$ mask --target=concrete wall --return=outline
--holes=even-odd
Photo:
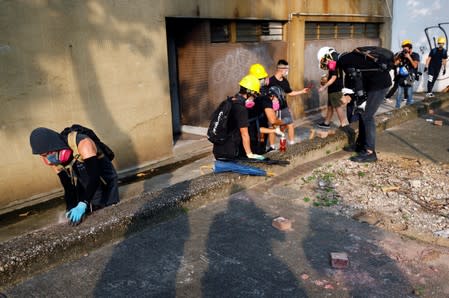
[[[305,71],[305,67],[309,63],[313,64],[316,59],[316,55],[309,56],[309,53],[304,52],[305,46],[304,34],[305,32],[305,23],[308,21],[343,22],[371,22],[382,23],[380,37],[380,45],[388,48],[391,34],[391,14],[392,0],[365,1],[361,0],[333,1],[324,0],[322,1],[291,1],[292,5],[289,14],[290,21],[287,28],[288,50],[289,63],[291,66],[289,72],[289,80],[292,86],[296,89],[303,88],[309,79],[304,77]],[[300,117],[304,115],[304,102],[310,99],[304,95],[289,99],[289,105],[296,117]]]
[[[44,199],[43,195],[59,189],[57,178],[37,157],[31,155],[28,139],[32,129],[40,125],[59,130],[73,123],[80,123],[94,129],[104,141],[114,149],[117,157],[115,163],[120,172],[172,156],[171,117],[167,57],[165,17],[288,19],[291,13],[301,12],[316,13],[339,13],[384,14],[384,1],[349,0],[343,5],[338,1],[235,0],[231,1],[189,0],[166,1],[146,0],[137,1],[103,0],[80,1],[64,0],[45,1],[41,0],[13,1],[0,0],[0,131],[2,142],[0,153],[0,212]],[[301,29],[306,20],[317,16],[295,16],[286,27],[289,47],[288,58],[294,71],[289,80],[298,88],[303,82],[303,72],[304,58],[302,54],[304,40]],[[358,18],[369,20],[369,16]]]

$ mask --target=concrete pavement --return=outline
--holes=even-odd
[[[159,185],[163,182],[173,178],[173,182],[180,182],[157,190],[142,193],[142,189],[129,192],[130,196],[140,192],[138,196],[130,200],[125,200],[120,204],[114,207],[105,209],[90,217],[80,226],[72,228],[63,223],[48,226],[3,242],[1,247],[0,262],[0,270],[1,274],[0,285],[4,285],[16,282],[20,279],[60,263],[75,259],[94,249],[143,229],[149,224],[157,223],[176,213],[182,213],[188,208],[194,208],[219,198],[227,197],[231,194],[257,184],[264,178],[239,176],[234,174],[204,175],[199,172],[192,174],[200,176],[189,180],[176,179],[182,175],[171,175],[160,178]],[[276,167],[268,167],[277,173],[281,174],[307,162],[340,150],[346,139],[341,133],[324,139],[316,139],[298,144],[289,148],[288,152],[282,156],[278,153],[271,154],[273,158],[288,158],[292,165],[286,168]],[[435,107],[447,103],[447,96],[445,95],[439,99],[398,110],[389,111],[385,114],[379,115],[379,130],[394,126],[406,120],[416,119],[417,115],[425,113],[431,107]],[[443,126],[441,130],[441,136],[444,141],[444,132],[448,128]],[[193,168],[199,168],[194,165],[191,171],[180,171],[184,174],[194,172]],[[206,164],[211,161],[206,158]]]
[[[35,276],[5,291],[8,297],[40,296],[69,297],[279,297],[448,297],[449,289],[446,279],[449,273],[449,249],[418,242],[329,212],[324,208],[315,208],[301,204],[302,193],[291,193],[286,183],[299,175],[303,175],[325,162],[348,157],[348,153],[340,152],[324,158],[296,167],[273,179],[259,178],[259,184],[247,189],[244,180],[232,182],[235,189],[246,188],[223,199],[210,202],[200,208],[188,210],[176,217],[136,233],[131,230],[122,239],[41,274]],[[350,265],[344,269],[331,268],[329,257],[331,252],[348,252]],[[271,227],[272,220],[281,215],[293,221],[292,230],[283,232]]]

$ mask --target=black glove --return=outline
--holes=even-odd
[[[424,67],[424,72],[427,72],[428,71],[428,67]]]

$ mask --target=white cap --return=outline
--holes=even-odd
[[[354,91],[352,89],[346,88],[344,88],[340,91],[344,94],[342,95],[349,95],[354,94]]]

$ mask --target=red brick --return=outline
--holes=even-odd
[[[283,217],[278,217],[272,220],[272,226],[279,230],[284,231],[292,230],[291,229],[292,225],[291,221]]]
[[[349,264],[349,260],[347,254],[343,252],[332,252],[331,254],[330,252],[331,262],[331,266],[336,269],[342,269],[346,268]]]

